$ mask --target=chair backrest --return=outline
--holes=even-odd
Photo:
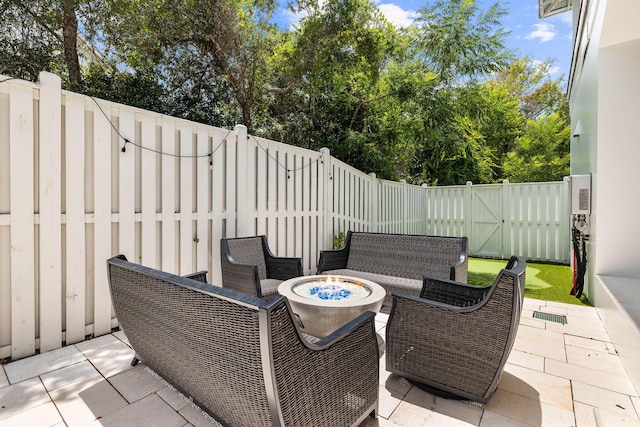
[[[228,425],[253,425],[264,426],[272,424],[263,368],[260,333],[261,313],[276,304],[270,303],[268,308],[264,301],[228,290],[127,262],[121,255],[108,261],[109,280],[114,307],[119,322],[140,359],[168,382],[194,399],[198,405]]]
[[[262,236],[258,236],[256,237],[231,238],[223,239],[227,242],[230,253],[233,259],[238,263],[242,264],[257,265],[258,269],[259,280],[263,280],[267,278],[267,271]]]
[[[466,251],[466,237],[450,237],[370,233],[352,232],[350,238],[347,268],[350,269],[392,276],[421,280],[423,275],[430,275],[438,278],[449,279],[451,274],[451,267],[460,260],[461,255]]]

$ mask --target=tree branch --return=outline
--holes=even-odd
[[[362,106],[385,98],[396,94],[399,92],[392,92],[387,94],[365,100],[360,100],[357,107],[352,115],[348,128],[350,130],[352,129],[353,125],[358,114]]]

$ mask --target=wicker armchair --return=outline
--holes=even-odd
[[[269,301],[128,262],[123,255],[107,260],[110,287],[115,313],[133,348],[143,363],[210,415],[226,426],[357,426],[378,410],[379,353],[374,324],[374,312],[365,313],[325,338],[312,344],[304,340],[293,319],[288,301],[282,296]]]
[[[221,239],[221,257],[222,283],[223,287],[261,298],[269,299],[277,295],[278,285],[284,280],[303,275],[301,258],[287,258],[274,256],[269,249],[266,237],[262,236],[239,238],[231,238]]]
[[[388,371],[407,378],[438,394],[452,395],[479,402],[486,403],[495,390],[515,340],[523,303],[526,261],[519,257],[512,257],[490,287],[476,287],[448,280],[435,279],[425,276],[421,296],[417,297],[394,294],[392,307],[386,331],[386,367]]]

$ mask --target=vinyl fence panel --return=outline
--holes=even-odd
[[[384,180],[358,170],[331,156],[329,149],[314,151],[248,135],[245,126],[221,129],[61,90],[59,77],[43,72],[38,84],[12,79],[0,82],[0,357],[16,359],[110,332],[118,323],[111,306],[105,259],[120,253],[132,261],[180,275],[207,269],[209,283],[221,285],[220,238],[265,234],[274,255],[301,257],[305,274],[314,273],[320,250],[333,248],[334,238],[350,230],[469,237],[469,255],[503,258],[518,254],[528,259],[569,263],[568,182],[517,184],[467,185],[431,187]]]
[[[10,190],[10,271],[11,331],[10,335],[12,356],[18,358],[35,354],[36,323],[35,282],[37,276],[35,269],[34,224],[35,220],[34,193],[34,129],[36,125],[33,108],[35,89],[30,84],[10,84],[9,101],[9,137],[10,147],[9,152],[10,160],[9,164],[11,189]]]
[[[66,248],[63,267],[65,291],[64,299],[65,337],[67,344],[72,344],[84,340],[86,335],[85,327],[87,323],[85,319],[86,315],[86,244],[84,169],[85,151],[85,98],[68,93],[65,97],[64,142],[64,176],[65,183],[62,203],[64,215],[64,232]],[[123,201],[121,208],[126,212],[126,202]],[[133,252],[123,252],[128,256],[132,256]],[[125,241],[121,236],[120,241]]]
[[[55,76],[47,74],[41,76],[43,84],[39,106],[39,118],[50,130],[45,138],[41,138],[38,145],[39,151],[39,192],[38,208],[39,216],[39,265],[38,270],[40,279],[39,294],[39,305],[41,312],[39,319],[39,340],[40,350],[44,352],[62,347],[62,298],[61,219],[61,170],[62,166],[61,151],[62,108],[61,101],[60,80]],[[47,286],[42,286],[44,281]]]

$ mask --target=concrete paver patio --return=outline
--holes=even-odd
[[[517,338],[497,391],[486,405],[437,397],[386,371],[384,355],[380,361],[380,393],[378,419],[365,421],[361,427],[426,426],[640,426],[640,399],[626,373],[594,308],[542,301],[526,298]],[[143,364],[131,368],[130,363],[133,353],[123,332],[119,331],[70,346],[3,365],[0,371],[0,427],[9,426],[194,426],[212,425],[212,421],[147,370]],[[533,318],[533,311],[567,316],[567,325]],[[381,313],[376,316],[377,332],[383,337],[388,315]]]

